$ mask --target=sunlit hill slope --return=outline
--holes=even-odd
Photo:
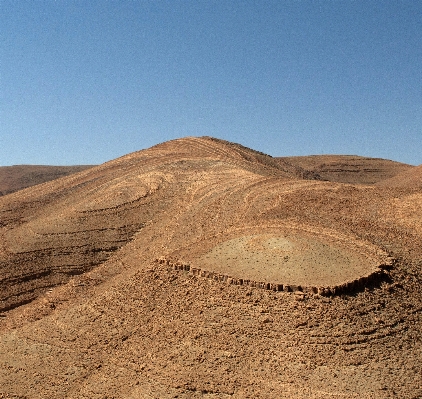
[[[309,397],[358,398],[421,397],[421,346],[422,188],[418,182],[419,167],[359,157],[323,158],[302,157],[274,158],[236,144],[207,137],[190,137],[161,144],[76,173],[0,197],[0,398],[252,398]],[[341,170],[325,166],[342,163]]]

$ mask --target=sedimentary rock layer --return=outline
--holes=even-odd
[[[239,285],[275,291],[294,292],[303,292],[309,294],[316,294],[324,296],[328,296],[352,293],[363,290],[367,287],[379,284],[388,280],[388,275],[387,270],[392,268],[395,260],[391,259],[383,265],[379,265],[379,269],[374,271],[366,276],[362,276],[350,281],[345,282],[339,285],[329,286],[308,286],[277,282],[256,281],[244,278],[235,277],[220,273],[202,269],[198,267],[192,267],[189,263],[164,257],[160,257],[155,260],[156,263],[167,265],[171,268],[175,270],[188,272],[195,276],[206,278],[228,284]]]

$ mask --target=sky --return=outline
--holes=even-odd
[[[211,136],[239,143],[274,156],[325,154],[347,154],[383,158],[416,165],[422,164],[422,0],[416,0],[151,0],[0,0],[0,166],[23,164],[73,165],[78,164],[97,164],[173,139],[188,136]]]

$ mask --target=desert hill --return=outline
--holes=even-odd
[[[420,247],[422,232],[419,216],[406,211],[409,198],[421,209],[422,192],[412,189],[322,181],[318,173],[287,159],[276,159],[237,144],[206,137],[190,137],[161,144],[54,181],[0,197],[0,397],[27,398],[291,398],[361,398],[418,397],[422,395],[421,370],[422,253]]]
[[[55,166],[33,165],[17,165],[13,166],[6,166],[0,167],[0,196],[4,195],[32,186],[56,179],[71,174],[76,173],[91,167],[91,165],[73,166]]]
[[[373,184],[393,177],[403,172],[414,169],[413,166],[393,161],[382,159],[348,155],[316,155],[312,156],[305,156],[283,157],[276,159],[293,164],[319,176],[323,179],[330,181],[354,184]]]
[[[422,186],[422,165],[418,166],[410,169],[400,173],[386,180],[378,182],[379,186],[400,188],[401,187],[406,188],[410,188],[420,189]]]

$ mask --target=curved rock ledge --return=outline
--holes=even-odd
[[[188,272],[193,275],[218,281],[229,284],[246,286],[274,291],[293,292],[301,292],[314,295],[329,296],[344,294],[350,294],[357,291],[362,291],[365,287],[385,281],[388,276],[386,271],[392,268],[395,262],[394,258],[388,258],[384,264],[379,265],[379,269],[366,276],[362,276],[350,281],[338,285],[330,286],[307,286],[269,282],[256,281],[248,279],[238,278],[215,272],[193,267],[188,263],[163,256],[154,260],[157,263],[166,265],[174,270],[178,270]]]

